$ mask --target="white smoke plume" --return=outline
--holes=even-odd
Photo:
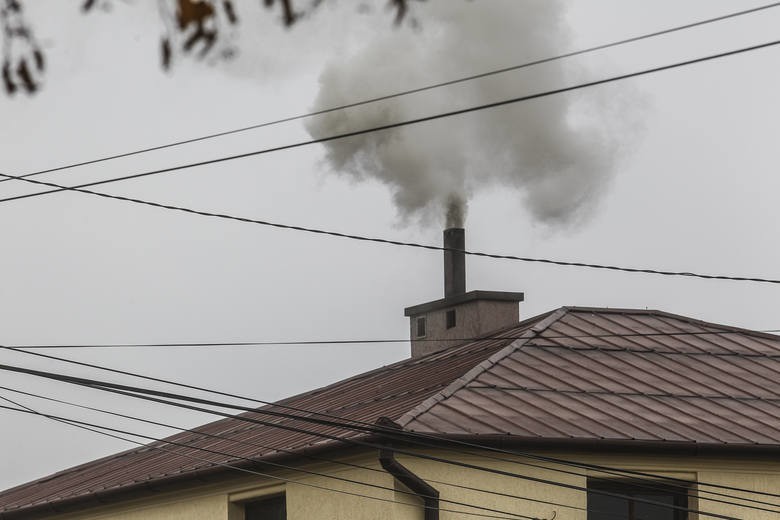
[[[448,226],[463,226],[468,199],[481,188],[497,185],[515,190],[531,215],[547,224],[568,224],[589,211],[612,175],[616,144],[609,136],[606,113],[590,97],[570,93],[421,124],[329,142],[326,146],[328,163],[334,171],[360,180],[376,179],[389,186],[403,223],[445,221]],[[402,27],[379,32],[356,51],[327,64],[320,78],[320,90],[313,109],[321,109],[558,54],[569,44],[562,3],[557,0],[493,0],[477,2],[462,0],[432,0],[414,5],[420,28]],[[315,137],[350,131],[557,88],[571,83],[572,62],[560,61],[512,73],[320,116],[307,122],[307,130]]]

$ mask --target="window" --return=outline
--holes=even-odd
[[[416,337],[422,337],[426,336],[426,318],[427,317],[423,316],[416,319]]]
[[[453,309],[446,312],[446,328],[449,329],[454,328],[456,325],[456,310]]]
[[[286,520],[286,502],[285,495],[277,495],[272,497],[250,502],[244,503],[244,520]]]
[[[638,485],[627,481],[600,479],[589,479],[587,502],[588,511],[587,520],[612,520],[618,518],[625,520],[688,520],[687,512],[670,506],[688,508],[688,489],[676,486],[665,486],[660,483],[648,482]],[[625,497],[608,496],[600,492],[614,493]],[[653,501],[653,505],[643,501]]]

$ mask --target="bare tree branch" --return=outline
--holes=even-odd
[[[161,57],[163,68],[167,69],[171,67],[174,56],[178,54],[193,54],[199,58],[205,58],[218,46],[222,58],[229,57],[233,52],[231,45],[232,36],[230,27],[238,24],[238,16],[231,0],[159,0],[160,12],[165,28],[161,50]]]
[[[301,14],[295,12],[292,6],[292,0],[270,0],[263,0],[264,4],[266,8],[273,8],[275,4],[279,3],[281,5],[283,13],[283,21],[286,26],[290,26],[294,24],[297,20]]]
[[[191,55],[199,59],[210,57],[223,60],[232,57],[236,50],[233,45],[234,29],[239,23],[240,15],[234,5],[234,0],[158,0],[159,10],[164,29],[160,50],[162,68],[168,71],[179,56]],[[40,89],[45,66],[45,57],[23,12],[22,0],[0,0],[0,29],[2,33],[2,80],[5,91],[10,95],[20,91],[34,93]],[[298,23],[308,14],[316,10],[327,0],[308,0],[307,7],[301,7],[307,0],[257,0],[264,8],[271,10],[279,8],[283,25],[290,27]],[[410,3],[426,0],[385,0],[387,6],[395,12],[394,23],[399,24],[410,17]],[[111,0],[80,0],[81,12],[88,13],[98,8],[108,11],[112,6]]]
[[[39,89],[45,67],[44,55],[34,36],[32,30],[24,17],[21,1],[17,0],[0,0],[0,27],[2,31],[3,39],[2,78],[5,90],[10,95],[21,89],[29,93],[34,93]]]

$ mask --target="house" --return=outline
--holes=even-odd
[[[780,337],[651,310],[564,307],[520,322],[515,316],[522,293],[466,292],[456,264],[444,300],[407,308],[413,345],[413,357],[234,417],[228,417],[173,437],[78,466],[0,493],[0,519],[26,518],[151,520],[408,519],[530,518],[565,520],[625,519],[664,520],[723,518],[780,520]]]

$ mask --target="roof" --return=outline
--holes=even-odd
[[[246,460],[298,454],[305,450],[340,445],[332,438],[355,438],[361,433],[326,424],[314,425],[306,421],[268,417],[267,411],[289,411],[290,407],[318,414],[371,423],[384,416],[394,420],[407,430],[443,435],[498,436],[531,441],[572,441],[637,444],[649,442],[715,447],[780,447],[780,337],[709,323],[658,311],[567,307],[526,320],[516,326],[443,351],[389,365],[242,415],[288,428],[248,423],[231,417],[168,438],[177,446],[156,443],[100,459],[0,493],[0,517],[47,507],[60,506],[98,496],[225,470],[224,464],[242,465]],[[291,433],[290,427],[309,431]]]
[[[780,337],[715,325],[655,311],[584,309],[561,309],[548,318],[548,324],[533,337],[500,351],[443,392],[433,395],[400,420],[405,428],[421,432],[478,435],[511,435],[526,439],[540,439],[666,442],[741,446],[762,445],[779,446],[780,442]]]

